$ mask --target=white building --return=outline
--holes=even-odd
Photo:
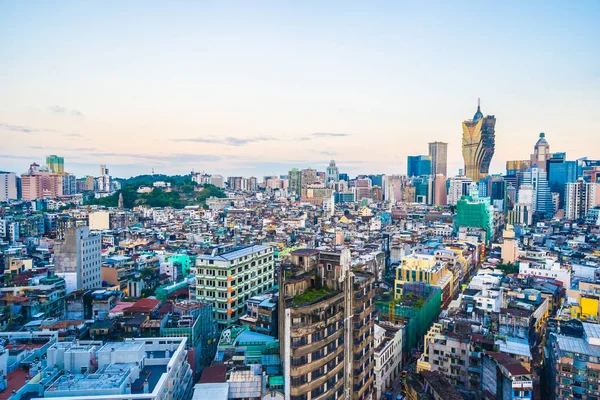
[[[273,252],[272,247],[261,245],[239,247],[221,246],[213,249],[211,254],[202,254],[197,257],[195,270],[196,276],[196,300],[213,304],[215,319],[220,329],[238,322],[239,318],[246,313],[245,301],[252,296],[261,294],[272,288],[275,283],[274,276],[275,272]]]
[[[110,229],[110,212],[106,210],[99,210],[101,211],[96,211],[88,213],[88,224],[90,230],[106,230]]]
[[[449,184],[447,200],[447,205],[456,205],[462,196],[469,194],[469,188],[472,181],[471,179],[461,176],[457,176],[455,177],[449,178]]]
[[[47,367],[43,369],[36,368],[31,374],[35,374],[28,384],[20,388],[16,398],[31,398],[35,399],[52,398],[59,400],[84,400],[88,399],[119,400],[139,399],[148,400],[182,400],[192,398],[192,371],[187,361],[186,338],[159,337],[161,338],[127,339],[123,342],[108,342],[104,344],[98,341],[56,342],[47,349]]]
[[[384,399],[384,394],[394,381],[399,374],[402,366],[401,362],[402,358],[402,337],[403,331],[400,326],[388,325],[380,325],[376,323],[374,326],[375,331],[374,336],[374,344],[375,350],[374,355],[375,367],[374,365],[375,381],[375,400]]]
[[[56,275],[65,279],[67,294],[80,289],[100,288],[102,285],[101,262],[101,235],[89,235],[89,227],[67,228],[64,241],[56,241],[54,249],[54,255],[55,271]]]
[[[540,277],[554,278],[562,282],[565,289],[569,289],[571,285],[571,268],[563,268],[558,261],[547,257],[544,263],[521,261],[519,265],[519,274]]]
[[[503,300],[503,296],[502,289],[500,288],[498,289],[484,289],[478,293],[474,296],[475,308],[479,309],[486,312],[490,312],[499,313],[502,306]]]
[[[599,204],[600,204],[600,184],[585,182],[581,179],[573,183],[567,183],[565,187],[565,215],[567,219],[575,220],[585,218],[589,211]]]
[[[0,171],[0,202],[5,202],[9,200],[17,200],[17,188],[16,173]]]

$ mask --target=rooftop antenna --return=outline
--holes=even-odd
[[[478,108],[477,108],[479,112],[480,110],[480,98],[478,98]]]

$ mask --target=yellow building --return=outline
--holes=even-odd
[[[496,120],[494,116],[483,116],[478,103],[477,111],[472,120],[467,120],[462,123],[463,132],[462,141],[462,152],[465,165],[464,175],[469,178],[474,182],[478,182],[488,175],[490,163],[494,153],[495,143],[495,124]]]
[[[420,254],[414,254],[403,258],[400,264],[396,270],[395,289],[395,298],[400,299],[403,293],[402,290],[404,283],[413,282],[422,282],[439,287],[442,291],[442,303],[451,298],[453,294],[454,276],[451,271],[449,271],[446,263],[438,262],[434,255]]]
[[[582,321],[593,322],[598,322],[600,318],[600,314],[599,310],[600,304],[600,284],[581,281],[579,283],[578,289],[571,289],[567,291],[567,296],[574,303],[571,307],[571,316]]]

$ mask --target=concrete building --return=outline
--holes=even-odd
[[[452,298],[455,286],[454,282],[456,278],[449,270],[446,263],[436,259],[435,255],[423,254],[412,254],[403,258],[396,270],[395,286],[394,295],[397,300],[403,297],[403,284],[411,282],[419,282],[426,283],[440,288],[442,292],[442,304]]]
[[[333,182],[338,182],[339,180],[339,168],[335,165],[335,160],[331,160],[329,166],[327,167],[326,174],[326,183]]]
[[[10,172],[0,171],[0,202],[5,202],[9,200],[16,200],[18,196],[17,183],[17,178],[15,173]]]
[[[398,326],[387,323],[385,324],[375,324],[374,344],[375,348],[374,355],[374,361],[375,385],[373,399],[383,399],[385,393],[391,386],[397,377],[400,375],[402,366],[402,346],[403,330]]]
[[[519,255],[518,241],[515,236],[515,233],[511,225],[508,225],[503,233],[503,242],[501,246],[501,257],[503,263],[515,263]]]
[[[65,279],[67,294],[73,291],[81,289],[102,288],[101,258],[101,237],[96,235],[89,235],[89,227],[67,228],[64,240],[56,242],[54,248],[55,253],[54,258],[56,275]]]
[[[290,171],[288,175],[289,183],[289,194],[298,198],[300,197],[302,188],[302,172],[295,168]]]
[[[465,165],[463,174],[474,182],[478,182],[489,174],[489,168],[495,149],[495,128],[496,118],[493,116],[484,116],[481,111],[479,101],[477,111],[472,120],[467,120],[462,123],[463,132],[462,141],[462,152]]]
[[[370,399],[374,389],[374,320],[373,287],[375,280],[373,274],[350,270],[350,250],[344,249],[341,253],[323,252],[312,249],[292,251],[290,264],[282,263],[280,274],[280,328],[281,358],[283,362],[286,400],[344,398],[361,400]]]
[[[22,200],[35,200],[47,198],[55,198],[63,196],[62,175],[49,172],[39,171],[33,171],[31,170],[26,174],[21,175],[22,191]]]
[[[447,205],[456,205],[463,195],[468,195],[470,185],[474,182],[470,179],[462,176],[457,176],[449,179],[448,186]]]
[[[49,171],[55,173],[62,174],[65,172],[64,169],[64,158],[56,155],[50,155],[46,157],[46,166]]]
[[[432,163],[431,174],[435,176],[439,174],[447,176],[447,150],[448,144],[443,142],[439,142],[429,142],[429,154]]]
[[[549,189],[546,171],[536,167],[532,167],[529,171],[523,173],[522,176],[521,185],[519,189],[519,203],[528,203],[528,199],[522,199],[523,197],[521,189],[532,190],[532,197],[531,201],[534,213],[539,213],[545,215],[553,215],[553,209],[552,198]]]
[[[123,342],[110,342],[104,343],[97,341],[58,342],[48,347],[46,353],[47,361],[28,370],[32,379],[15,394],[16,399],[27,398],[32,399],[53,398],[65,400],[73,399],[82,400],[90,399],[117,400],[139,399],[150,400],[182,400],[192,398],[192,372],[186,358],[186,338],[173,338],[155,337],[142,340],[127,339]]]
[[[445,175],[441,174],[434,175],[434,183],[433,187],[434,195],[434,200],[433,205],[445,206],[447,203],[447,192],[446,179]]]
[[[213,304],[214,318],[220,330],[232,324],[236,324],[241,316],[245,315],[246,311],[245,303],[250,297],[263,293],[272,288],[275,283],[274,278],[274,256],[272,247],[261,245],[237,246],[221,246],[213,248],[210,253],[199,255],[196,260],[196,268],[191,270],[196,276],[196,300]]]
[[[567,219],[576,220],[585,218],[589,211],[600,204],[600,183],[585,182],[581,177],[577,182],[566,184],[565,193],[565,215]]]
[[[96,211],[88,213],[88,225],[90,230],[110,230],[110,212],[106,210],[99,210],[101,211]]]

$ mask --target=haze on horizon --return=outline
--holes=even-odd
[[[564,151],[570,160],[585,156],[600,159],[600,1],[470,2],[346,2],[142,2],[8,1],[0,3],[0,169],[22,173],[32,161],[42,162],[47,154],[63,155],[68,173],[98,175],[99,164],[107,164],[115,177],[151,173],[184,174],[192,170],[233,175],[285,174],[291,167],[313,167],[323,171],[331,158],[336,160],[342,173],[406,173],[406,155],[427,154],[428,141],[449,142],[449,173],[454,175],[463,164],[460,147],[462,121],[473,117],[479,96],[483,113],[496,115],[496,151],[489,172],[502,172],[507,159],[528,159],[540,132],[545,132],[551,152]]]

